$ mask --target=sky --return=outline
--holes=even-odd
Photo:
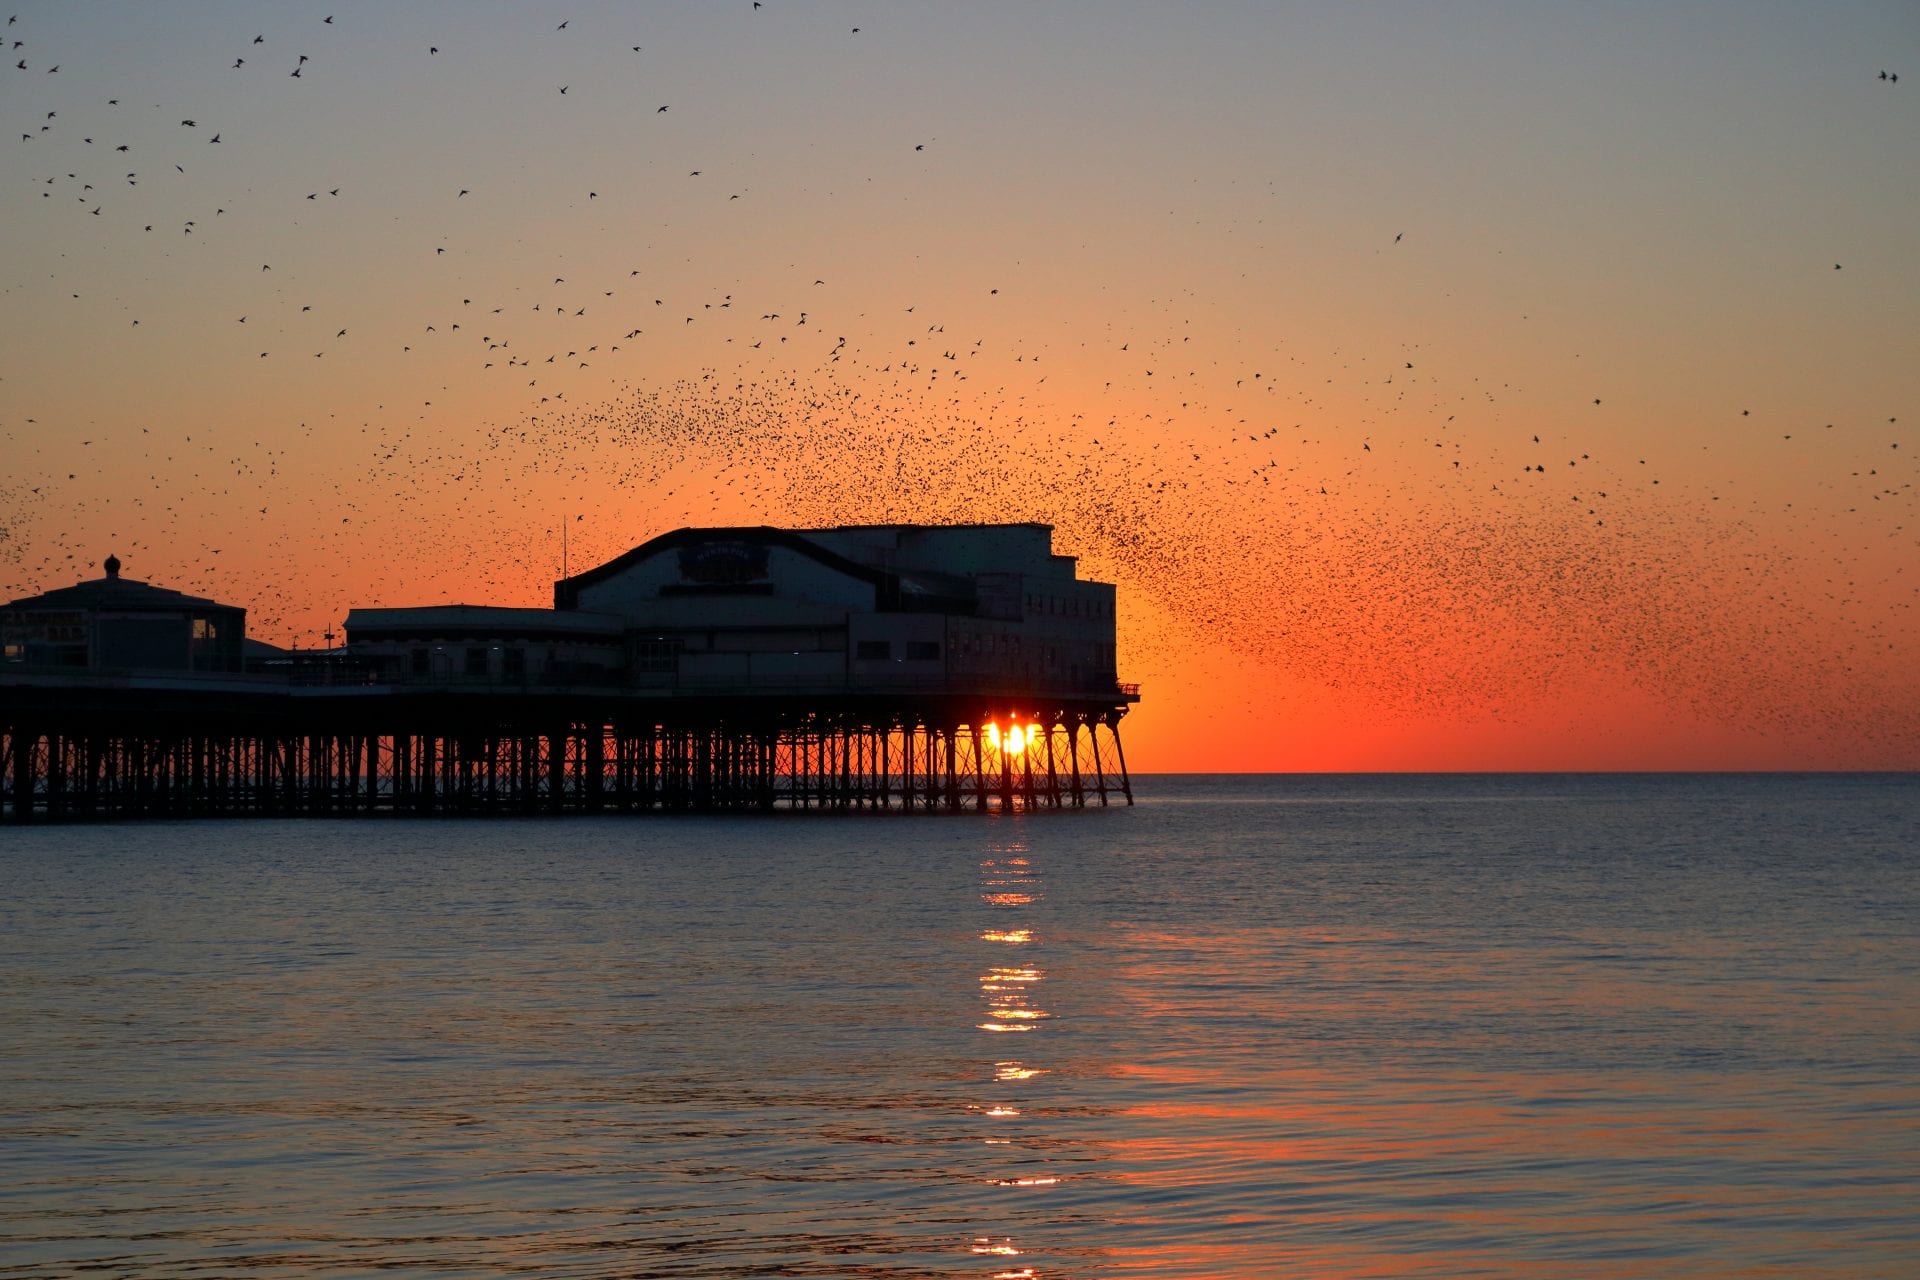
[[[986,4],[125,4],[13,3],[0,101],[0,601],[93,577],[110,551],[132,577],[248,607],[250,635],[318,646],[354,606],[550,603],[563,558],[573,573],[682,525],[1044,520],[1084,575],[1119,584],[1121,677],[1144,686],[1123,730],[1133,771],[1920,768],[1920,558],[1913,483],[1920,446],[1920,9],[1910,3]]]

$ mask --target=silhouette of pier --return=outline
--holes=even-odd
[[[179,682],[160,688],[57,677],[33,685],[8,684],[0,749],[5,813],[14,820],[253,815],[633,813],[796,810],[893,811],[1030,810],[1132,802],[1118,726],[1127,696],[1039,705],[1015,715],[968,695],[673,699],[670,703],[607,689],[568,692],[483,690],[406,693],[384,686],[270,690],[235,682]]]
[[[830,531],[679,530],[555,586],[555,610],[448,606],[353,611],[343,647],[300,653],[244,642],[244,611],[121,578],[112,560],[104,578],[8,605],[0,617],[0,816],[16,821],[257,815],[1016,811],[1132,803],[1119,723],[1139,694],[1112,674],[1113,587],[1075,578],[1070,558],[1052,556],[1046,526],[865,526]],[[938,558],[995,564],[969,574]]]

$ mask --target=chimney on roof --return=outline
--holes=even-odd
[[[119,559],[111,553],[102,564],[108,579],[117,579],[121,565]]]

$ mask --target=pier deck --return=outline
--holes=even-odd
[[[345,667],[281,676],[19,671],[0,674],[0,819],[19,822],[242,815],[491,814],[820,811],[929,812],[1040,810],[1133,803],[1118,723],[1138,695],[1131,685],[1091,691],[914,686],[878,691],[820,686],[738,692],[660,682],[619,687],[498,682],[383,683]]]

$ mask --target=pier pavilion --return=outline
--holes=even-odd
[[[183,666],[96,644],[76,663],[73,636],[108,620],[98,601],[117,575],[8,604],[0,614],[0,815],[14,820],[148,815],[839,810],[911,811],[1064,808],[1132,802],[1119,724],[1139,690],[1116,679],[1114,586],[1078,578],[1074,558],[1052,554],[1049,525],[678,529],[555,584],[553,609],[461,605],[354,608],[342,647],[242,670],[244,611],[230,609],[212,628],[233,657]],[[42,635],[52,599],[60,597],[66,661],[51,661]]]

